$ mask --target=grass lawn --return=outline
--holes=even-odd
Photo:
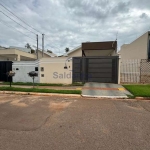
[[[132,93],[135,97],[150,97],[150,85],[123,85],[126,89]]]
[[[43,83],[36,83],[33,85],[38,86],[81,86],[85,85],[81,83],[74,83],[69,85],[59,84]],[[12,85],[20,85],[31,86],[34,84],[30,82],[22,83],[24,82],[17,82],[13,83],[12,81]],[[8,85],[11,83],[7,82],[3,82],[3,83],[0,84],[2,85]]]
[[[9,87],[0,87],[0,91],[15,91],[26,92],[30,92],[45,93],[54,93],[69,94],[81,94],[81,91],[79,90],[62,90],[48,89],[44,89],[30,88],[23,88]]]

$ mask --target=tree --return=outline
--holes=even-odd
[[[52,51],[47,49],[48,54],[49,53],[54,53]]]
[[[31,49],[31,53],[35,53],[35,50]]]
[[[29,43],[28,42],[25,46],[26,48],[31,49],[31,47]]]
[[[66,53],[69,52],[69,48],[66,47],[65,51]]]

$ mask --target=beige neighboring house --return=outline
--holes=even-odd
[[[29,61],[36,60],[36,59],[35,55],[32,54],[28,52],[28,48],[26,53],[25,51],[19,49],[19,48],[10,47],[8,48],[1,48],[0,51],[0,61],[8,61],[6,60],[13,61]]]
[[[0,61],[8,61],[6,60],[13,61],[33,61],[37,59],[37,57],[36,53],[31,53],[31,49],[24,48],[11,46],[9,48],[1,47],[0,48]],[[56,55],[55,54],[44,51],[44,53],[43,57],[45,58],[56,57]],[[40,48],[38,51],[38,57],[39,59],[42,58],[42,51]]]
[[[65,57],[81,57],[82,55],[82,46],[79,46],[71,50],[63,55]]]
[[[120,56],[121,54],[121,59],[125,60],[126,59],[150,59],[150,31],[147,32],[135,40],[133,42],[129,44],[125,44],[121,46],[121,50],[119,52]]]
[[[57,55],[52,52],[44,51],[43,56],[45,58],[53,57],[57,57]],[[38,48],[38,58],[41,59],[42,57],[42,49]],[[36,52],[32,54],[36,55],[37,58],[37,55],[36,51],[37,47],[36,46],[32,46],[34,47],[30,47]]]
[[[53,57],[57,57],[57,55],[53,53],[50,53],[46,51],[44,51],[43,56],[45,58]],[[42,57],[42,50],[40,48],[38,51],[38,58],[41,59]],[[36,53],[33,54],[36,55]]]

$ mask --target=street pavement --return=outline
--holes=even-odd
[[[19,95],[10,95],[0,94],[0,150],[150,150],[150,101],[125,100],[121,100],[89,98],[84,98],[52,96],[41,96]]]

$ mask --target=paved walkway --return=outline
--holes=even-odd
[[[129,97],[126,95],[131,95],[132,97],[132,94],[125,89],[122,85],[117,84],[105,83],[100,83],[90,82],[88,83],[87,83],[83,86],[82,91],[82,96],[89,97],[101,97],[105,98],[103,97],[108,98],[125,98]]]

